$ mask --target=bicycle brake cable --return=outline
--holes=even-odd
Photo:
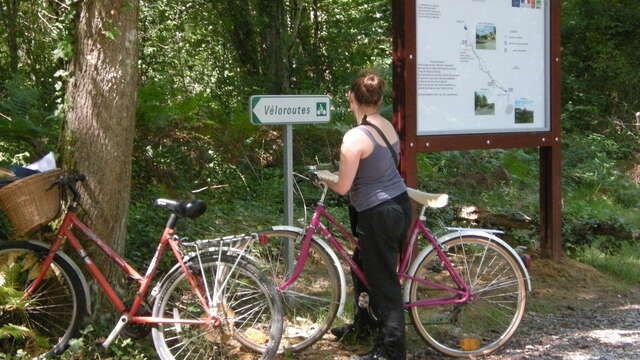
[[[297,190],[298,194],[299,194],[303,204],[304,216],[304,222],[306,225],[307,219],[307,211],[306,202],[303,195],[301,190],[297,182],[295,181],[294,180],[295,187]],[[293,173],[292,172],[293,176],[298,176],[306,180],[310,180],[310,179],[298,173],[294,172]]]

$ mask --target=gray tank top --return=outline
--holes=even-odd
[[[355,209],[359,212],[369,209],[406,191],[406,186],[396,167],[394,160],[389,150],[386,146],[379,144],[366,126],[358,126],[357,128],[370,138],[374,146],[373,150],[370,155],[365,158],[360,160],[358,168],[350,193],[350,200]],[[399,153],[400,146],[398,141],[392,144],[393,150]]]

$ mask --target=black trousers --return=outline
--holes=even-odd
[[[368,292],[370,299],[370,305],[377,320],[373,319],[365,309],[357,308],[354,321],[357,326],[373,327],[379,331],[376,340],[376,346],[380,348],[391,358],[401,360],[405,359],[406,355],[404,315],[401,287],[396,273],[398,258],[410,224],[411,210],[408,195],[404,193],[360,213],[350,206],[350,214],[352,230],[359,240],[360,248],[355,251],[353,257],[354,261],[362,268],[369,283],[369,290],[352,272],[356,305],[358,297],[361,292]]]

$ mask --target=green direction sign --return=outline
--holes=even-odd
[[[250,106],[251,122],[256,125],[271,125],[296,124],[325,123],[330,121],[330,98],[326,95],[255,95],[250,97]]]

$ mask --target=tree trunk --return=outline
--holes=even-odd
[[[284,35],[286,32],[286,26],[285,21],[286,17],[283,0],[262,0],[260,3],[261,12],[266,19],[269,19],[265,27],[263,36],[264,40],[265,62],[263,73],[265,80],[268,85],[267,89],[270,93],[277,94],[283,94],[288,87],[283,82],[285,64],[288,60],[285,55],[285,43]]]
[[[64,144],[64,164],[66,169],[74,169],[86,175],[88,180],[84,183],[82,206],[85,211],[82,218],[96,233],[103,240],[120,253],[125,251],[126,224],[131,182],[131,163],[135,117],[138,73],[137,74],[138,45],[137,24],[139,0],[85,0],[80,3],[79,14],[77,22],[75,56],[71,66],[73,77],[67,90],[71,105],[67,112]],[[120,280],[125,277],[103,256],[97,256],[93,250],[92,255],[96,263],[110,280]]]
[[[260,61],[258,55],[259,52],[254,25],[255,20],[246,14],[252,14],[251,3],[247,0],[237,0],[233,1],[211,2],[210,5],[217,16],[228,19],[231,36],[228,38],[238,55],[238,63],[243,69],[249,79],[255,80],[259,75]]]
[[[18,23],[17,23],[20,4],[21,0],[5,0],[0,3],[0,17],[4,21],[6,29],[6,37],[9,54],[9,71],[13,73],[17,72],[19,60],[17,36],[18,34]]]

